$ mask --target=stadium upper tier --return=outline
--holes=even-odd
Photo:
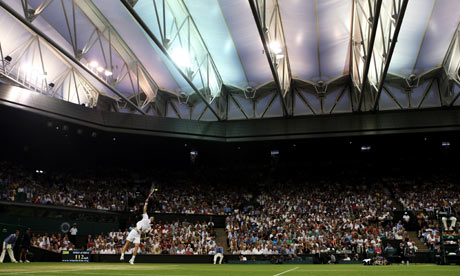
[[[0,82],[11,84],[66,101],[108,111],[193,120],[218,121],[389,110],[427,108],[459,105],[460,85],[459,68],[460,64],[459,39],[460,2],[456,0],[419,0],[415,1],[365,0],[199,0],[153,0],[86,0],[82,1],[2,0],[0,4]]]
[[[6,200],[84,208],[117,211],[137,211],[149,192],[152,183],[159,185],[159,191],[155,194],[151,205],[152,211],[162,213],[233,215],[240,214],[263,214],[269,217],[282,210],[295,214],[310,214],[318,212],[318,205],[331,216],[335,216],[335,208],[342,204],[342,209],[337,210],[340,214],[344,212],[350,214],[356,212],[365,217],[384,220],[399,206],[409,211],[431,213],[441,208],[444,200],[448,200],[454,207],[460,204],[460,188],[455,173],[435,173],[431,176],[401,175],[397,176],[371,175],[351,168],[324,175],[320,172],[279,170],[275,173],[270,173],[270,168],[264,167],[255,170],[251,168],[238,170],[238,175],[231,169],[220,169],[216,171],[199,170],[199,174],[182,171],[172,172],[166,169],[158,169],[151,175],[141,175],[125,170],[94,170],[71,172],[34,171],[17,166],[9,162],[1,162],[0,178],[1,199]]]

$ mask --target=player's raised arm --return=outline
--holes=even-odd
[[[144,204],[143,213],[143,214],[147,214],[148,200],[149,199],[147,199]]]

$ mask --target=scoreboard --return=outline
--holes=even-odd
[[[62,262],[89,262],[90,260],[90,256],[91,252],[87,251],[62,251],[61,254],[62,258]]]

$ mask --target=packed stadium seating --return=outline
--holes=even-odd
[[[59,253],[63,250],[73,250],[76,248],[69,239],[68,235],[63,235],[60,233],[54,234],[50,234],[46,233],[44,234],[33,234],[31,241],[32,246],[51,251]]]
[[[410,240],[406,227],[415,227],[419,237],[431,250],[439,252],[440,242],[439,222],[436,218],[436,212],[444,200],[448,200],[455,209],[460,202],[460,191],[454,175],[445,174],[422,178],[408,176],[369,178],[352,171],[343,171],[338,175],[320,176],[314,174],[308,177],[301,172],[293,174],[279,174],[275,177],[257,178],[257,173],[247,173],[242,176],[255,184],[251,186],[231,179],[231,171],[221,171],[219,177],[214,174],[194,178],[182,172],[166,176],[160,173],[155,176],[139,176],[132,178],[125,172],[119,174],[89,173],[75,175],[61,172],[37,172],[25,169],[3,161],[0,172],[1,200],[24,202],[123,212],[139,213],[139,205],[144,199],[152,182],[161,183],[161,191],[154,196],[150,211],[160,213],[226,215],[225,226],[228,254],[257,255],[283,254],[293,256],[305,254],[330,253],[366,256],[376,256],[393,250],[387,241],[398,241],[414,253],[418,250],[414,240]],[[153,236],[146,237],[147,241],[140,254],[198,254],[203,255],[212,253],[216,244],[216,230],[207,222],[194,222],[175,221],[171,223],[156,222]],[[85,248],[96,254],[118,254],[129,231],[120,231],[103,234],[96,234],[88,238]],[[71,249],[75,246],[59,235],[55,236],[36,236],[33,241],[34,246],[55,251]],[[398,211],[408,211],[411,215],[412,226],[393,215]]]
[[[198,222],[192,223],[175,221],[174,223],[156,223],[153,228],[153,235],[145,237],[146,241],[140,250],[139,254],[159,254],[182,255],[205,255],[214,250],[215,246],[215,233],[212,222]],[[129,232],[128,230],[124,231],[119,230],[104,234],[99,235],[96,237],[89,236],[86,250],[92,251],[95,254],[119,254],[121,249],[124,244]],[[131,253],[134,247],[128,248],[128,254]]]

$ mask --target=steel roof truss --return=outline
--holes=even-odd
[[[374,71],[369,76],[369,81],[371,85],[371,91],[376,95],[373,104],[373,110],[378,110],[378,103],[380,96],[390,64],[404,16],[408,4],[408,0],[398,1],[398,5],[395,0],[390,2],[390,6],[382,5],[381,14],[379,21],[380,31],[376,37],[376,42],[373,49],[374,53],[372,57],[374,64]]]
[[[216,109],[211,105],[213,101],[219,98],[224,90],[222,79],[201,35],[194,21],[183,0],[173,0],[167,1],[157,0],[153,0],[154,18],[149,18],[148,21],[156,23],[160,35],[159,39],[154,33],[155,30],[149,28],[142,18],[126,0],[120,0],[123,4],[147,34],[176,69],[184,80],[188,83],[192,91],[187,91],[186,87],[182,92],[187,94],[196,93],[215,116],[219,120],[225,119],[226,110]],[[183,63],[173,59],[173,55],[175,51],[185,52],[187,60]]]
[[[278,1],[276,0],[248,0],[255,20],[268,62],[271,70],[278,94],[280,95],[282,109],[284,116],[292,115],[293,110],[288,110],[292,106],[286,103],[289,97],[293,94],[289,93],[291,82],[291,72],[285,38]]]
[[[355,98],[359,100],[355,105],[356,111],[360,111],[363,100],[367,89],[368,77],[375,40],[377,34],[380,12],[382,5],[382,0],[353,0],[353,13],[352,44],[352,55],[355,55],[351,60],[352,63],[351,68],[351,76],[354,86],[354,90],[358,94]],[[369,102],[369,99],[365,99]]]

